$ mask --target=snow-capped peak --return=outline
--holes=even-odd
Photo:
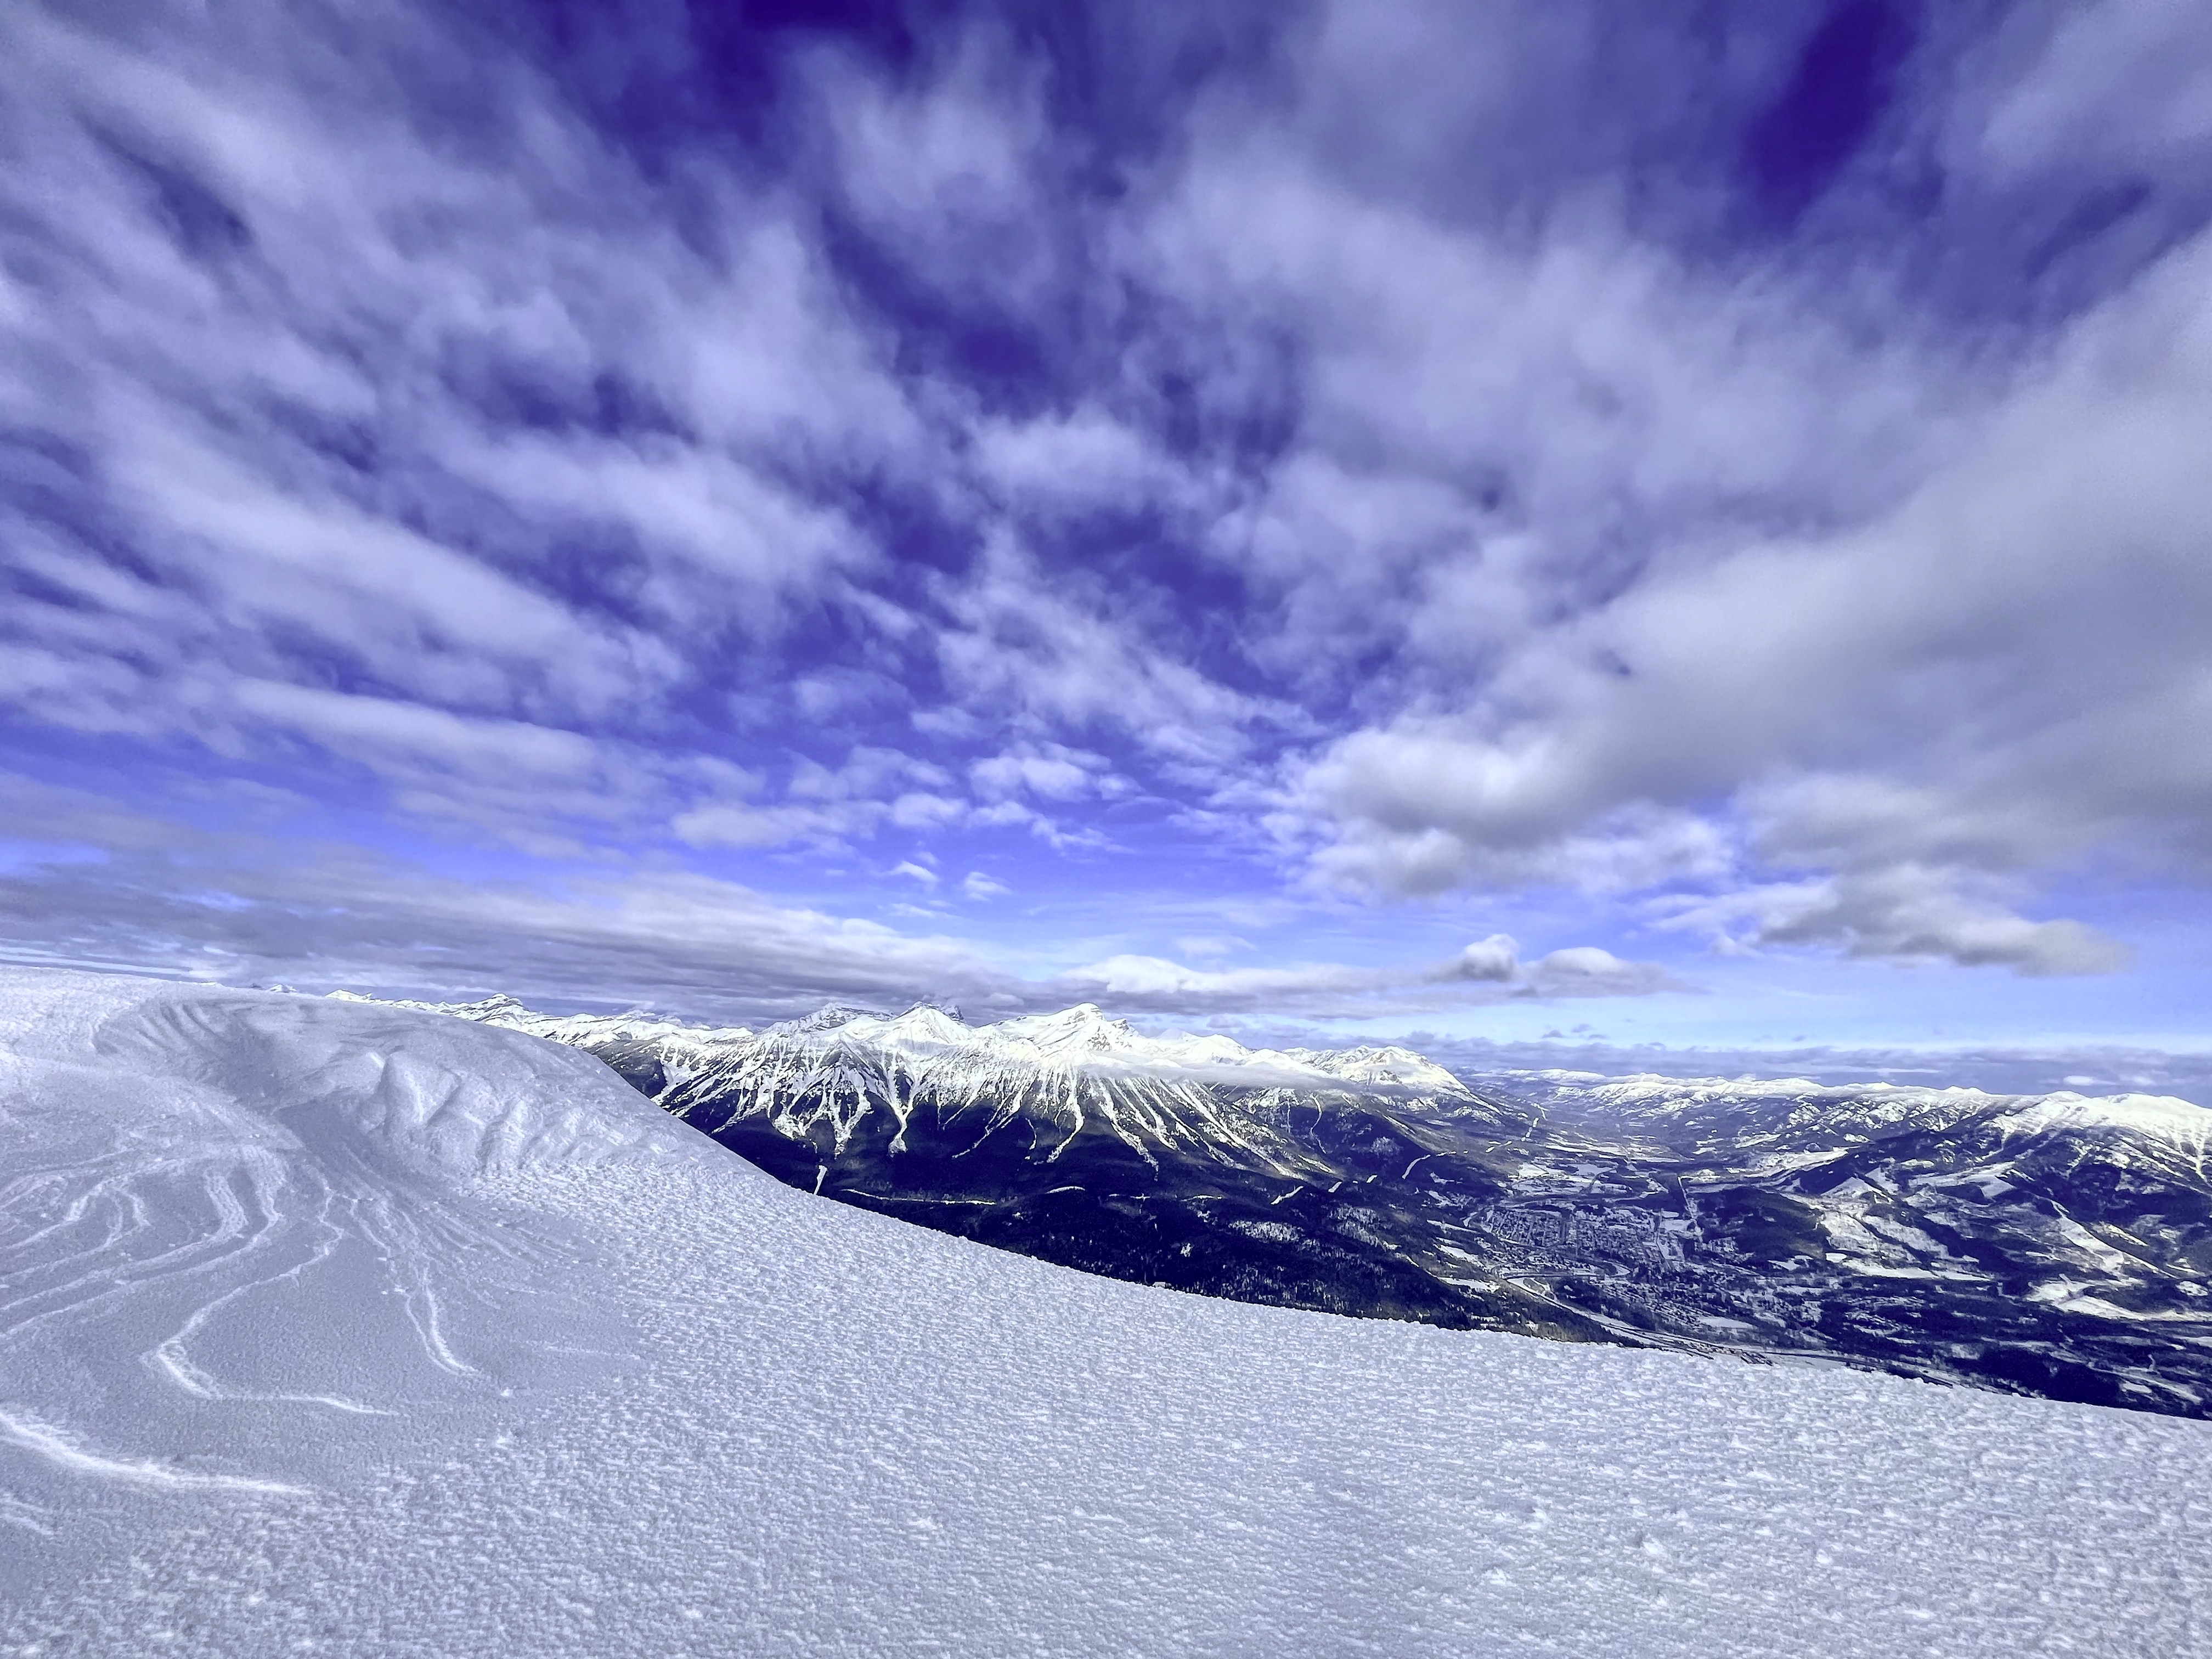
[[[972,1040],[975,1033],[953,1013],[931,1004],[921,1003],[890,1019],[869,1022],[878,1039],[895,1042],[904,1046],[941,1047],[958,1046]]]
[[[1016,1018],[987,1029],[999,1038],[1024,1041],[1035,1045],[1040,1051],[1056,1056],[1070,1051],[1100,1053],[1127,1049],[1146,1043],[1126,1020],[1108,1018],[1095,1004],[1083,1003],[1055,1013]]]
[[[1328,1075],[1347,1081],[1404,1085],[1425,1092],[1452,1093],[1464,1090],[1458,1079],[1443,1067],[1412,1050],[1395,1046],[1364,1046],[1344,1050],[1293,1049],[1285,1052]]]
[[[777,1023],[765,1029],[763,1036],[808,1034],[832,1030],[860,1021],[874,1021],[881,1018],[869,1011],[848,1005],[831,1004],[801,1018]]]
[[[536,1012],[510,996],[496,995],[466,1003],[402,1002],[398,1005],[520,1030],[580,1048],[641,1045],[679,1065],[683,1075],[772,1052],[799,1055],[818,1052],[930,1062],[971,1073],[976,1088],[1006,1085],[1011,1071],[1256,1090],[1466,1097],[1467,1087],[1443,1067],[1403,1048],[1367,1046],[1342,1050],[1248,1048],[1224,1034],[1148,1036],[1091,1003],[974,1027],[945,1007],[924,1001],[891,1017],[842,1004],[762,1029],[686,1025],[651,1015],[553,1015]],[[354,993],[337,992],[340,1000],[372,1001]]]
[[[1992,1126],[2013,1133],[2039,1133],[2052,1131],[2119,1130],[2195,1148],[2201,1156],[2212,1143],[2212,1109],[2176,1097],[2134,1093],[2100,1097],[2087,1097],[2070,1091],[2060,1091],[2022,1103],[2020,1108],[1994,1119]]]

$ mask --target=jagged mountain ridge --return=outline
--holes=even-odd
[[[1305,1164],[1291,1111],[1322,1097],[1387,1109],[1394,1101],[1497,1127],[1526,1125],[1526,1113],[1479,1096],[1451,1073],[1405,1048],[1250,1050],[1222,1036],[1150,1037],[1089,1004],[976,1028],[927,1003],[891,1018],[837,1006],[763,1030],[687,1026],[641,1016],[545,1016],[500,996],[470,1005],[409,1005],[521,1030],[592,1050],[672,1110],[714,1129],[733,1118],[767,1118],[786,1138],[815,1146],[826,1162],[846,1153],[866,1127],[887,1130],[886,1152],[909,1151],[908,1124],[921,1112],[938,1128],[983,1139],[1015,1128],[1030,1137],[1030,1153],[1054,1163],[1087,1133],[1109,1133],[1145,1159],[1167,1152],[1258,1164],[1285,1174]]]
[[[1482,1114],[1486,1107],[1455,1078],[1404,1050],[1339,1054],[1247,1050],[1223,1037],[1150,1038],[1086,1006],[975,1030],[933,1007],[919,1007],[890,1020],[862,1016],[812,1027],[803,1022],[772,1028],[661,1091],[668,1108],[719,1133],[736,1120],[766,1116],[781,1134],[811,1146],[826,1166],[878,1139],[886,1156],[920,1151],[927,1135],[960,1142],[969,1157],[996,1139],[1016,1143],[995,1150],[1047,1166],[1063,1163],[1097,1136],[1109,1136],[1150,1166],[1184,1158],[1291,1176],[1323,1173],[1296,1117],[1300,1109],[1363,1107],[1387,1115],[1393,1102]]]
[[[665,1107],[789,1183],[962,1236],[1110,1276],[1208,1294],[1348,1313],[1597,1339],[1602,1328],[1502,1286],[1471,1287],[1452,1252],[1466,1229],[1437,1203],[1477,1204],[1502,1197],[1534,1115],[1401,1048],[1250,1050],[1221,1036],[1147,1036],[1089,1005],[975,1027],[927,1004],[892,1018],[839,1007],[757,1031],[677,1027],[644,1017],[555,1017],[496,998],[437,1010],[585,1046]],[[1410,1187],[1403,1178],[1416,1165],[1437,1173]]]
[[[2181,1101],[1767,1080],[1509,1073],[1465,1081],[1404,1048],[1249,1051],[1221,1036],[1146,1036],[1088,1006],[975,1028],[928,1006],[894,1017],[838,1007],[759,1031],[683,1026],[647,1016],[548,1016],[495,999],[438,1010],[586,1047],[669,1109],[791,1184],[968,1237],[1098,1273],[1210,1295],[1543,1335],[1674,1347],[1765,1362],[1851,1364],[2063,1398],[2212,1416],[2212,1187],[2206,1153],[2212,1113]]]

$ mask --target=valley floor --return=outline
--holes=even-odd
[[[1329,1316],[1182,1296],[1056,1269],[788,1189],[663,1114],[588,1057],[519,1036],[402,1010],[88,976],[8,970],[0,998],[0,1654],[753,1655],[2150,1655],[2201,1651],[2212,1635],[2212,1425],[1904,1382]]]

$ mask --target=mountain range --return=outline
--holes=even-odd
[[[892,1018],[842,1006],[759,1030],[687,1025],[644,1016],[547,1015],[500,997],[473,1004],[413,1005],[586,1048],[659,1103],[792,1186],[1013,1251],[1111,1277],[1214,1297],[1457,1327],[1735,1355],[1752,1363],[1855,1366],[2017,1393],[2212,1417],[2212,1109],[2158,1097],[2002,1096],[1968,1090],[1514,1072],[1465,1079],[1402,1048],[1247,1049],[1224,1036],[1148,1036],[1088,1006],[979,1027],[926,1004]]]

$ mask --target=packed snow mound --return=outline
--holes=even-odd
[[[449,1015],[584,1048],[614,1041],[661,1045],[675,1054],[688,1051],[711,1053],[750,1041],[756,1035],[748,1028],[693,1024],[644,1013],[554,1015],[533,1010],[511,996],[498,994],[471,1003],[441,1004],[400,1000],[385,1000],[342,990],[329,993],[330,1000]]]
[[[1179,1296],[1063,1271],[787,1189],[661,1114],[589,1057],[412,1010],[20,970],[0,987],[0,1654],[663,1656],[1341,1654],[1730,1656],[2191,1652],[2212,1612],[2201,1555],[2212,1431],[2197,1423],[1951,1390],[1856,1373],[1792,1371],[1355,1320]]]
[[[89,1053],[108,1082],[144,1091],[149,1103],[139,1133],[189,1135],[210,1115],[236,1122],[240,1109],[252,1114],[254,1132],[277,1145],[400,1160],[422,1170],[472,1176],[688,1154],[692,1139],[618,1084],[603,1065],[579,1053],[497,1030],[476,1036],[408,1012],[366,1003],[335,1021],[298,996],[184,986],[157,1000],[130,997],[122,980],[0,972],[0,1042],[21,1061]]]

